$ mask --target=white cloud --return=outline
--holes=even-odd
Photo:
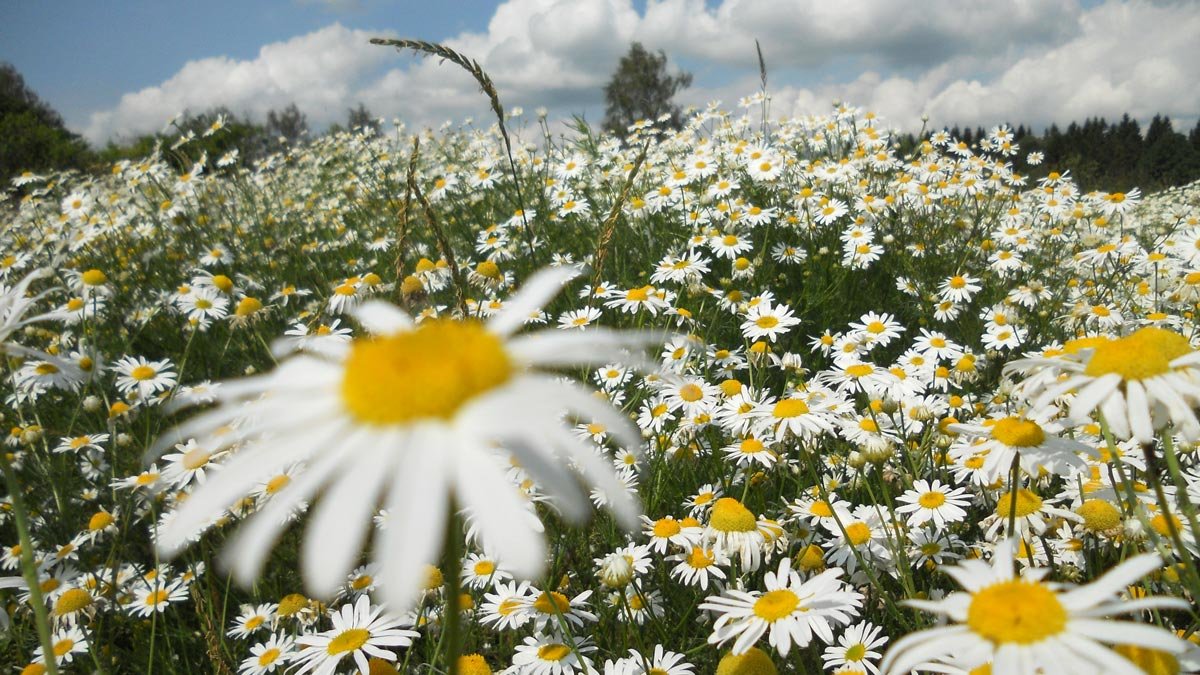
[[[834,99],[874,109],[901,127],[916,130],[924,113],[937,125],[1021,122],[1038,125],[1096,115],[1117,116],[1126,111],[1144,120],[1157,112],[1192,120],[1200,106],[1200,76],[1193,64],[1200,62],[1200,12],[1195,4],[1115,0],[1084,11],[1075,0],[933,0],[919,4],[877,0],[726,0],[709,9],[703,0],[649,0],[643,15],[634,10],[631,0],[509,0],[498,6],[485,31],[461,33],[442,42],[479,62],[492,77],[506,106],[547,106],[556,114],[603,109],[602,88],[630,41],[636,40],[707,72],[735,73],[733,81],[703,82],[704,72],[680,100],[700,104],[717,97],[729,103],[758,88],[754,38],[762,43],[770,73],[775,115],[823,112]],[[295,101],[316,127],[345,119],[346,109],[361,101],[377,114],[402,117],[413,126],[435,125],[444,120],[487,114],[487,104],[473,79],[457,67],[434,59],[410,60],[366,42],[377,33],[333,26],[262,48],[256,59],[239,61],[219,56],[190,62],[163,84],[124,96],[114,109],[94,114],[85,135],[94,140],[157,129],[166,118],[187,107],[197,111],[217,104],[258,115]]]
[[[217,105],[263,117],[269,110],[282,108],[293,101],[308,115],[310,124],[321,125],[346,117],[346,109],[355,104],[353,83],[391,56],[387,51],[367,43],[372,33],[348,29],[336,23],[311,33],[262,47],[254,60],[243,60],[215,57],[188,62],[173,76],[161,84],[124,95],[115,108],[92,114],[84,135],[93,142],[102,142],[112,137],[154,131],[173,115],[186,109],[198,112]]]

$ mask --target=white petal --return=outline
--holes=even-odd
[[[455,459],[461,463],[454,468],[457,500],[462,504],[468,506],[481,528],[485,549],[495,549],[503,567],[510,569],[519,577],[532,579],[540,577],[545,567],[546,548],[544,538],[526,525],[526,513],[517,486],[507,479],[493,458],[475,448],[460,445]]]
[[[1088,584],[1060,594],[1059,599],[1070,612],[1093,606],[1112,599],[1129,585],[1161,567],[1161,558],[1155,553],[1139,555],[1129,559]]]
[[[426,565],[436,564],[444,541],[449,496],[443,456],[444,434],[433,425],[416,428],[408,445],[416,450],[399,460],[402,464],[388,501],[388,522],[373,553],[373,558],[381,568],[384,595],[392,612],[403,612],[409,610],[425,582]]]
[[[353,311],[354,318],[369,332],[375,335],[391,335],[411,329],[414,325],[410,317],[403,311],[391,304],[381,300],[373,299],[365,302]]]
[[[557,294],[564,285],[579,275],[580,269],[569,266],[544,268],[526,280],[518,292],[507,300],[502,307],[488,322],[487,326],[490,331],[498,335],[507,336],[517,331],[531,314],[539,310]]]
[[[372,516],[377,507],[380,494],[392,473],[392,459],[402,453],[402,449],[387,442],[362,448],[362,454],[350,458],[351,465],[322,496],[320,502],[310,517],[302,547],[302,569],[306,585],[316,597],[325,598],[332,597],[360,556],[366,534],[372,529]]]

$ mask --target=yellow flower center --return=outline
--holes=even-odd
[[[853,546],[857,547],[867,542],[871,539],[872,533],[870,527],[865,523],[861,521],[857,521],[846,526],[846,531],[847,537]]]
[[[56,657],[62,657],[70,652],[75,645],[75,641],[69,638],[65,638],[60,640],[53,645],[53,650]]]
[[[308,606],[308,599],[303,595],[298,593],[294,593],[286,596],[280,600],[279,606],[277,612],[278,616],[292,616]]]
[[[755,454],[763,451],[764,447],[763,443],[757,439],[753,438],[747,438],[740,443],[740,452],[744,454]]]
[[[350,413],[361,422],[372,424],[396,424],[424,418],[449,419],[469,400],[508,381],[514,369],[500,339],[488,332],[478,322],[426,321],[414,330],[386,337],[356,340],[346,361],[342,385],[342,398]]]
[[[1015,493],[1007,492],[999,497],[996,508],[996,515],[1006,519],[1012,517],[1024,517],[1034,513],[1041,509],[1043,502],[1037,494],[1027,489],[1020,489]]]
[[[991,429],[991,436],[996,440],[1008,446],[1020,448],[1041,446],[1045,439],[1045,434],[1043,430],[1037,423],[1017,417],[1006,417],[996,422]]]
[[[290,483],[291,478],[286,474],[281,474],[274,477],[266,484],[265,489],[268,494],[274,494]]]
[[[144,603],[146,606],[153,607],[161,603],[168,601],[169,593],[165,590],[158,590],[150,593],[147,596]]]
[[[844,656],[845,660],[849,662],[855,662],[860,661],[865,657],[867,650],[864,644],[858,643],[847,649]]]
[[[809,507],[809,512],[813,515],[823,518],[831,517],[833,512],[828,502],[821,500],[817,500]]]
[[[791,590],[781,589],[767,592],[756,600],[753,609],[755,615],[771,623],[788,616],[801,605],[799,599]]]
[[[276,662],[282,652],[277,648],[270,648],[262,653],[257,660],[257,664],[260,666],[267,666]]]
[[[695,402],[701,400],[703,397],[703,390],[697,385],[693,383],[689,383],[682,386],[678,392],[681,399],[687,402]]]
[[[769,315],[765,315],[755,319],[755,323],[759,328],[768,329],[776,327],[779,323],[778,318]]]
[[[61,617],[72,614],[90,605],[93,601],[92,595],[85,590],[77,588],[73,588],[64,592],[55,603],[54,608],[54,614]]]
[[[809,413],[809,408],[805,402],[796,398],[787,398],[776,403],[771,414],[776,418],[782,419],[796,417]]]
[[[265,618],[260,615],[252,616],[245,622],[244,627],[247,631],[252,631],[260,627],[265,622]]]
[[[1112,503],[1102,499],[1090,499],[1085,501],[1076,509],[1076,513],[1083,518],[1083,524],[1085,529],[1095,532],[1108,531],[1121,524],[1121,515],[1119,511]]]
[[[90,269],[81,274],[81,279],[84,284],[93,286],[105,284],[107,280],[105,273],[97,269]]]
[[[1084,371],[1089,376],[1098,377],[1111,373],[1119,374],[1124,380],[1141,380],[1168,372],[1170,361],[1193,351],[1187,339],[1175,332],[1157,327],[1145,327],[1126,337],[1098,344]]]
[[[502,601],[497,609],[497,613],[503,616],[508,616],[516,612],[520,608],[521,604],[518,600],[511,598]]]
[[[59,368],[50,363],[40,363],[35,368],[35,372],[39,375],[51,375],[59,372]]]
[[[627,301],[634,302],[644,302],[648,300],[649,292],[647,287],[641,287],[628,290],[625,297]]]
[[[653,527],[653,533],[655,537],[662,538],[668,538],[677,534],[681,531],[681,527],[678,521],[670,518],[664,518],[656,521]]]
[[[147,365],[139,365],[131,370],[130,377],[138,381],[145,381],[154,378],[157,374],[155,369]]]
[[[107,510],[98,510],[88,521],[88,530],[95,532],[103,530],[103,528],[113,524],[113,514],[108,513]]]
[[[370,637],[370,631],[360,628],[352,628],[342,632],[330,641],[326,648],[327,654],[334,656],[359,649],[367,642]]]
[[[501,271],[497,264],[491,261],[484,261],[478,264],[475,271],[480,276],[489,279],[500,279],[502,276]]]
[[[936,491],[931,491],[920,495],[918,502],[921,507],[928,509],[935,509],[946,503],[946,498],[944,494]]]
[[[966,285],[966,279],[962,276],[955,276],[950,279],[949,286],[954,289],[963,289]]]
[[[739,655],[729,653],[724,656],[719,663],[715,675],[777,675],[777,669],[767,654],[757,647],[751,647],[748,651]]]
[[[492,672],[483,657],[478,654],[461,655],[458,660],[458,668],[460,675],[491,675]]]
[[[357,577],[352,581],[350,585],[353,590],[362,590],[369,587],[374,581],[372,575],[365,574]]]
[[[571,653],[571,649],[566,645],[558,643],[553,643],[540,646],[537,653],[539,659],[556,662],[565,659]]]
[[[489,576],[495,571],[496,567],[492,561],[486,560],[480,560],[474,564],[473,569],[474,573],[478,576],[484,577]]]
[[[849,377],[857,378],[861,378],[871,374],[874,372],[873,367],[867,364],[857,364],[849,366],[844,370]]]
[[[694,547],[688,557],[687,562],[690,567],[697,569],[701,569],[706,568],[714,564],[716,555],[699,547]]]
[[[1013,580],[994,584],[975,593],[967,612],[967,624],[975,633],[996,644],[1012,643],[1033,644],[1060,633],[1065,629],[1068,617],[1067,612],[1053,592],[1040,583]]]
[[[1122,644],[1114,646],[1113,650],[1131,661],[1143,672],[1149,675],[1176,675],[1181,672],[1181,667],[1176,657],[1168,652],[1135,645]]]
[[[718,500],[713,508],[710,524],[714,529],[724,532],[745,532],[754,531],[757,526],[757,521],[752,512],[747,509],[741,502],[733,498],[725,497]]]
[[[195,448],[185,453],[181,461],[186,470],[192,471],[196,470],[206,465],[209,461],[211,457],[211,453],[201,448]]]
[[[567,597],[560,593],[553,591],[549,591],[541,594],[533,604],[533,607],[539,612],[546,614],[562,614],[567,612],[570,608],[570,603]]]

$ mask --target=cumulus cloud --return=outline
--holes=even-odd
[[[1075,0],[935,0],[917,5],[886,0],[725,0],[712,6],[704,0],[649,0],[640,14],[631,0],[508,0],[498,6],[485,31],[461,33],[441,41],[478,61],[492,77],[506,106],[548,106],[554,114],[603,110],[602,88],[632,39],[700,71],[694,88],[683,93],[683,102],[701,104],[716,97],[728,103],[757,89],[756,37],[763,46],[770,71],[775,115],[825,111],[834,99],[874,109],[902,128],[916,130],[924,113],[937,125],[1021,122],[1037,124],[1127,112],[1145,120],[1158,111],[1191,120],[1200,106],[1200,76],[1191,65],[1200,61],[1200,11],[1187,2],[1112,1],[1086,10]],[[408,58],[366,43],[375,33],[336,25],[262,48],[256,59],[209,58],[190,62],[164,83],[124,96],[115,108],[94,114],[85,135],[94,140],[153,130],[180,109],[198,110],[219,104],[260,116],[294,101],[317,127],[344,119],[346,109],[361,101],[377,114],[402,117],[412,126],[436,125],[444,120],[486,113],[486,104],[472,78],[451,64]]]
[[[367,43],[372,33],[348,29],[337,23],[311,33],[262,47],[255,59],[241,61],[221,56],[190,61],[162,84],[124,95],[115,108],[92,114],[84,135],[95,143],[117,136],[154,131],[176,113],[189,109],[196,112],[218,105],[224,105],[235,111],[262,117],[270,110],[282,108],[294,101],[309,117],[310,123],[321,125],[345,117],[347,108],[354,104],[355,82],[390,57],[387,51]]]
[[[1125,112],[1143,121],[1160,112],[1186,123],[1194,123],[1200,106],[1200,75],[1191,64],[1200,63],[1200,13],[1186,3],[1110,2],[1079,15],[1073,38],[1051,48],[1034,50],[995,72],[972,78],[957,77],[953,60],[927,71],[918,78],[887,77],[869,70],[852,81],[813,88],[787,89],[776,97],[789,112],[800,113],[824,109],[832,100],[844,100],[876,111],[904,129],[918,129],[921,115],[928,115],[934,126],[989,125],[1006,121],[1037,126],[1095,116],[1118,117]]]

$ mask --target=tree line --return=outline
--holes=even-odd
[[[1138,187],[1147,192],[1190,183],[1200,179],[1200,120],[1186,135],[1176,130],[1168,115],[1155,115],[1144,131],[1138,121],[1125,114],[1117,121],[1109,122],[1103,117],[1089,118],[1082,123],[1072,122],[1064,129],[1053,123],[1039,134],[1024,124],[1012,127],[1019,152],[1013,158],[1014,171],[1034,179],[1041,178],[1050,172],[1068,170],[1082,190],[1125,191]],[[981,127],[960,129],[956,125],[948,131],[953,138],[972,144],[985,138],[988,132]],[[906,134],[900,138],[901,147],[913,148],[919,141],[913,134]],[[1042,162],[1031,165],[1028,161],[1029,153],[1042,153]]]
[[[236,148],[241,162],[251,162],[309,135],[308,119],[294,103],[281,110],[271,110],[262,122],[220,107],[195,114],[187,113],[175,120],[169,133],[148,134],[97,149],[66,128],[61,116],[31,90],[11,64],[0,63],[0,191],[8,187],[10,178],[25,170],[82,169],[105,167],[118,160],[144,157],[157,146],[168,148],[182,135],[193,137],[188,156],[206,155],[211,163]],[[1156,114],[1143,133],[1141,125],[1127,114],[1114,123],[1100,117],[1070,123],[1064,130],[1054,123],[1040,133],[1022,123],[1012,128],[1020,150],[1012,159],[1014,170],[1033,179],[1067,168],[1083,190],[1126,191],[1136,186],[1147,192],[1200,180],[1200,120],[1186,135],[1176,130],[1169,117]],[[636,119],[663,119],[668,126],[678,127],[683,121],[679,110],[671,101],[676,92],[692,83],[688,73],[669,74],[664,53],[651,53],[635,42],[619,64],[605,92],[608,106],[604,127],[621,135]],[[335,123],[326,133],[365,127],[378,132],[380,123],[362,103],[348,111],[345,127]],[[972,144],[987,137],[984,128],[948,129],[953,138]],[[901,152],[915,147],[920,139],[911,133],[899,137]],[[1029,164],[1029,153],[1041,153],[1041,163]],[[185,158],[168,154],[172,161],[183,163]]]

